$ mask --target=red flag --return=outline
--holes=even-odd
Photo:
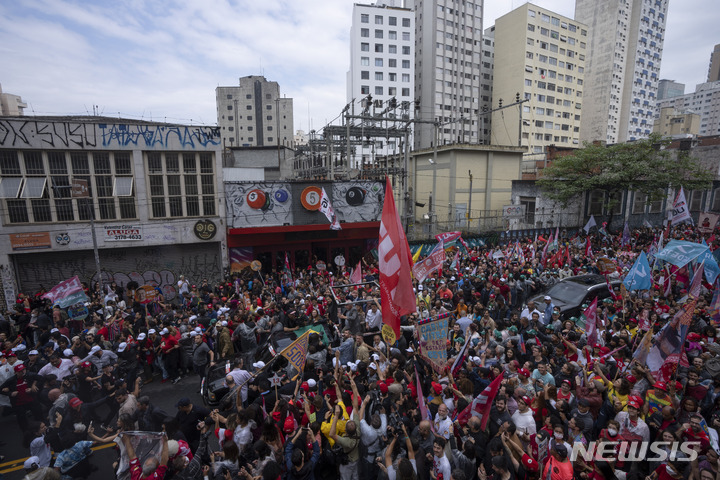
[[[464,419],[466,423],[469,418],[466,414],[466,412],[469,408],[469,413],[473,416],[481,417],[481,429],[484,430],[487,426],[493,402],[499,390],[504,375],[500,375],[494,379],[491,384],[486,387],[460,415],[463,419],[459,418],[458,419],[462,427],[462,420]]]
[[[353,271],[350,277],[350,283],[355,284],[361,283],[362,281],[362,274],[361,261],[359,261],[356,267]]]
[[[595,297],[593,301],[589,307],[585,310],[583,315],[585,316],[586,322],[587,341],[588,345],[594,345],[597,341],[597,297]]]
[[[382,313],[383,322],[389,325],[398,337],[400,336],[400,317],[416,312],[416,302],[412,283],[410,266],[412,262],[411,255],[407,240],[395,206],[390,180],[386,176],[386,186],[384,202],[380,226],[378,249]]]

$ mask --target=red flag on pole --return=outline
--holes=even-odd
[[[493,382],[484,389],[463,412],[459,414],[458,421],[462,427],[467,423],[471,415],[474,416],[480,417],[481,423],[481,431],[486,429],[489,418],[493,402],[499,390],[504,375],[500,375],[492,381]]]
[[[378,249],[382,314],[383,322],[389,325],[398,337],[400,336],[400,317],[417,311],[411,276],[411,255],[407,240],[395,206],[390,180],[386,176],[386,186],[384,202],[380,226]]]
[[[350,283],[357,284],[362,282],[362,274],[361,261],[359,261],[356,267],[353,271],[350,277]]]

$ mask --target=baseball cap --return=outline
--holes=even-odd
[[[123,342],[118,345],[118,352],[124,352],[127,347],[127,343],[125,342]]]
[[[90,353],[93,354],[101,350],[101,347],[97,345],[91,348]]]
[[[526,369],[525,368],[521,368],[519,369],[518,370],[518,374],[521,375],[528,377],[530,376],[530,372]]]
[[[26,368],[24,364],[17,364],[13,367],[15,372],[17,372],[25,370]]]
[[[68,348],[63,351],[63,355],[66,357],[71,357],[75,354],[74,353],[72,350]]]
[[[640,399],[636,396],[633,396],[629,397],[627,405],[631,407],[635,408],[639,410],[641,408],[642,404]]]
[[[32,350],[27,354],[30,355],[39,355],[39,354],[38,350]]]
[[[539,471],[539,463],[527,454],[525,453],[522,457],[521,462],[526,471],[531,472],[535,472]]]
[[[155,329],[150,329],[148,332],[148,334],[155,334],[157,333]]]
[[[666,392],[667,392],[667,386],[664,382],[660,381],[657,381],[653,386],[654,388],[662,390]]]
[[[315,380],[311,378],[307,380],[307,383],[310,388],[314,388],[317,384],[316,380]]]
[[[165,335],[169,334],[169,330],[167,328],[163,328],[160,333],[161,335]]]
[[[190,399],[187,397],[183,397],[179,399],[176,404],[176,408],[179,407],[183,407],[187,406],[191,404]]]
[[[563,459],[567,457],[568,453],[567,449],[564,445],[560,443],[556,443],[554,448],[560,458]]]
[[[526,405],[531,406],[532,402],[532,398],[526,395],[526,396],[521,397],[521,399]]]
[[[545,297],[544,295],[544,300],[552,300],[550,296],[546,295]]]
[[[225,327],[226,326],[228,325],[227,321],[224,320],[220,322],[221,326]]]
[[[24,468],[28,470],[33,468],[34,464],[36,466],[38,465],[40,461],[39,457],[35,456],[30,456],[24,463]]]
[[[192,332],[189,332],[189,336],[192,337],[194,337],[198,335],[198,333],[194,331],[190,331]]]
[[[378,387],[381,393],[384,395],[388,393],[388,386],[384,383],[378,383]]]
[[[259,361],[254,363],[253,362],[253,367],[257,369],[261,369],[261,368],[265,367],[265,363],[261,361]]]
[[[83,402],[80,398],[76,397],[70,399],[69,404],[71,407],[76,408],[82,405],[84,403]]]
[[[146,338],[146,334],[144,333],[140,333],[137,338],[139,340],[145,340]]]

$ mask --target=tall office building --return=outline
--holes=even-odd
[[[293,98],[280,97],[279,83],[268,80],[262,76],[248,76],[239,78],[239,86],[216,87],[216,101],[218,124],[220,128],[223,147],[244,147],[281,146],[292,147],[294,143],[293,114]]]
[[[582,105],[581,141],[604,141],[610,144],[645,138],[651,133],[656,110],[656,102],[665,30],[668,0],[576,0],[575,19],[588,25],[589,33],[585,89],[587,93]]]
[[[658,101],[663,99],[670,98],[677,96],[684,95],[685,91],[685,84],[679,83],[672,80],[662,79],[659,81],[657,99]]]
[[[478,127],[479,135],[479,144],[491,144],[491,126],[492,94],[492,87],[494,68],[495,27],[494,25],[484,30],[483,41],[480,85],[479,110],[479,123]]]
[[[513,146],[521,145],[528,148],[527,160],[543,158],[546,146],[553,145],[560,147],[579,147],[579,136],[581,121],[581,108],[586,87],[584,83],[584,72],[586,53],[587,26],[578,22],[527,2],[522,6],[497,19],[495,25],[495,61],[493,75],[493,107],[497,109],[501,102],[506,105],[525,99],[525,103],[493,112],[491,142],[496,145]]]
[[[416,118],[432,123],[420,123],[415,126],[414,142],[416,149],[429,148],[435,141],[435,121],[439,122],[438,144],[461,143],[478,143],[480,123],[478,117],[483,39],[483,0],[414,0],[416,32],[415,69],[415,84]]]
[[[707,82],[714,82],[720,80],[720,44],[716,44],[711,54],[708,73]]]

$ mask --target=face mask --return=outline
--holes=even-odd
[[[616,429],[608,429],[608,434],[612,437],[616,436],[618,432]]]
[[[561,433],[559,433],[555,432],[554,435],[555,438],[561,440],[563,438],[563,434]]]

